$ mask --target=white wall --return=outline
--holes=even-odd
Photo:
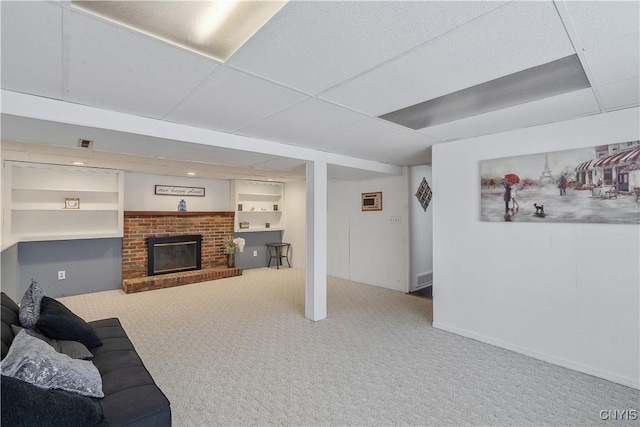
[[[354,181],[346,181],[330,180],[328,187],[328,275],[341,277],[362,283],[408,292],[409,254],[408,174],[372,180]],[[361,193],[383,191],[383,211],[361,212]],[[391,223],[391,217],[400,217],[400,223]]]
[[[305,264],[306,260],[305,253],[305,214],[306,208],[305,204],[306,190],[306,181],[297,181],[291,182],[285,184],[284,207],[284,224],[283,241],[291,244],[291,262],[293,268],[305,269]]]
[[[230,182],[226,180],[202,179],[195,178],[129,173],[125,173],[124,184],[124,211],[177,211],[179,202],[183,197],[187,203],[187,211],[230,211]],[[205,197],[187,197],[160,195],[155,195],[155,185],[162,185],[196,187],[205,187]]]
[[[348,279],[350,278],[350,235],[351,213],[352,209],[349,208],[350,201],[353,204],[354,191],[351,190],[352,183],[348,181],[338,180],[329,180],[328,184],[327,219],[327,240],[329,249],[327,256],[327,266],[328,274],[332,276]]]
[[[417,275],[433,272],[433,205],[431,202],[425,212],[415,194],[421,183],[424,177],[433,191],[432,174],[432,169],[430,165],[423,165],[410,167],[410,204],[410,255],[411,259],[410,280],[410,291],[417,290]]]
[[[601,115],[433,146],[434,220],[434,326],[443,329],[520,352],[564,366],[635,387],[639,387],[640,287],[640,225],[605,224],[529,223],[498,223],[480,222],[479,161],[485,159],[570,149],[635,140],[640,137],[639,109],[635,108]]]

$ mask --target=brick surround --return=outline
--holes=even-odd
[[[234,212],[176,212],[138,211],[124,211],[124,230],[122,254],[122,268],[123,288],[127,293],[211,280],[218,278],[242,275],[242,270],[237,268],[231,269],[226,268],[227,256],[224,252],[223,242],[233,238]],[[163,237],[190,234],[202,234],[201,256],[202,262],[202,270],[153,276],[147,276],[147,237]]]

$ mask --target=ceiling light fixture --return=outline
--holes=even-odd
[[[85,164],[87,163],[80,161],[74,161],[73,160],[72,165],[81,166],[87,165]]]
[[[237,6],[237,2],[233,1],[216,1],[209,4],[207,12],[202,15],[195,30],[200,42],[202,42],[217,32],[220,28],[230,17]]]
[[[215,1],[87,1],[71,0],[72,7],[87,13],[92,14],[162,40],[223,62],[225,61],[263,26],[286,4],[286,0],[260,1],[227,0]]]
[[[578,58],[575,54],[551,62],[527,69],[405,108],[379,116],[379,118],[416,130],[518,105],[590,87],[590,83]]]
[[[195,176],[197,174],[194,172],[187,172],[187,175],[191,176]]]

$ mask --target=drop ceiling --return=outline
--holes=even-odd
[[[439,143],[638,106],[640,97],[639,2],[553,1],[520,2],[356,1],[344,2],[290,1],[224,63],[72,8],[69,2],[1,1],[2,93],[20,95],[2,100],[2,159],[70,164],[74,160],[84,161],[90,166],[116,168],[134,172],[184,176],[187,170],[196,171],[198,177],[295,180],[304,177],[304,163],[318,155],[354,159],[353,171],[344,163],[331,169],[333,177],[356,178],[376,176],[365,167],[373,163],[402,166],[430,163],[430,146]],[[488,112],[475,111],[463,118],[414,130],[378,117],[564,58],[575,54],[588,80],[588,87]],[[96,123],[57,119],[53,110],[48,118],[14,113],[14,99],[39,97],[96,111],[124,113],[122,117],[145,118],[150,128],[166,126],[200,131],[212,136],[211,144],[201,144],[173,135],[164,139],[155,132],[130,132]],[[231,135],[260,144],[281,144],[285,149],[272,153],[216,145],[216,135]],[[77,148],[78,138],[95,140],[90,150]],[[288,156],[286,147],[304,154]]]

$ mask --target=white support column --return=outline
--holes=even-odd
[[[306,227],[305,231],[306,239],[306,272],[305,295],[305,317],[316,322],[327,317],[327,164],[323,162],[308,162],[306,166]]]

